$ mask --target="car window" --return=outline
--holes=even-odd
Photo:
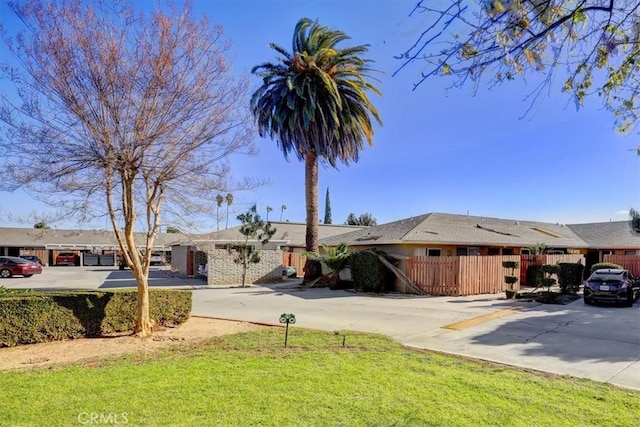
[[[590,280],[602,280],[607,281],[622,280],[626,278],[626,277],[623,272],[605,272],[597,273],[599,272],[594,272],[590,278]]]

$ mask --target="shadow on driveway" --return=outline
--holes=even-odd
[[[516,346],[525,356],[548,356],[571,362],[585,361],[602,362],[634,362],[640,360],[640,309],[636,306],[628,308],[605,306],[584,306],[582,299],[564,306],[543,304],[501,319],[500,324],[489,331],[473,337],[470,341],[475,344],[490,346]]]
[[[203,286],[207,283],[199,279],[188,279],[173,277],[165,272],[165,270],[155,269],[149,271],[148,283],[150,288],[165,287]],[[132,274],[131,270],[114,270],[108,274],[103,283],[99,287],[99,289],[131,288],[137,286],[136,281]]]

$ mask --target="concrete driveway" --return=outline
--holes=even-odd
[[[9,288],[25,288],[37,290],[76,289],[101,289],[135,287],[136,283],[130,270],[121,270],[112,266],[106,267],[100,266],[90,267],[55,266],[43,267],[43,273],[27,278],[16,276],[6,279],[0,279],[0,285]],[[149,285],[155,287],[186,287],[191,288],[204,285],[205,281],[198,279],[179,278],[173,275],[167,267],[150,266]]]
[[[166,268],[151,267],[150,286],[193,289],[193,314],[214,317],[275,324],[282,313],[295,313],[297,320],[296,326],[330,330],[352,330],[385,334],[405,345],[451,353],[559,374],[565,374],[607,382],[626,387],[640,389],[640,305],[629,308],[587,306],[580,300],[566,306],[548,305],[502,299],[502,295],[485,295],[470,297],[429,297],[364,294],[324,289],[297,290],[298,279],[266,286],[208,288],[203,280],[174,277]],[[0,279],[0,285],[9,288],[55,289],[104,289],[135,286],[131,271],[110,267],[46,267],[43,274],[27,278]]]
[[[548,372],[588,378],[630,388],[640,389],[640,306],[629,308],[586,306],[579,300],[566,306],[541,304],[503,299],[501,295],[487,295],[455,298],[449,297],[382,296],[324,289],[300,291],[286,284],[260,287],[203,289],[195,289],[193,314],[276,324],[281,313],[295,313],[297,321],[296,326],[332,330],[354,330],[389,335],[401,344],[455,354]]]

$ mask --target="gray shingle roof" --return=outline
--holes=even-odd
[[[604,249],[640,249],[640,234],[633,231],[630,226],[629,221],[616,221],[616,222],[573,224],[567,225],[587,243],[589,247]]]
[[[288,246],[297,247],[306,247],[306,224],[302,223],[282,222],[272,222],[272,226],[277,229],[271,240],[288,241]],[[211,240],[234,241],[241,240],[245,237],[239,231],[239,226],[228,229],[197,236],[192,236],[193,240]],[[339,235],[366,228],[361,226],[337,225],[331,225],[319,224],[318,231],[318,239],[329,238],[332,236]]]
[[[113,231],[98,230],[72,230],[50,229],[16,228],[0,228],[0,247],[44,247],[48,245],[74,245],[78,247],[87,247],[94,246],[107,247],[118,246]],[[172,241],[184,239],[184,235],[169,233],[160,233],[156,238],[154,247],[160,248],[165,246]],[[144,245],[144,236],[140,233],[136,233],[136,240],[139,245]]]
[[[569,227],[557,224],[529,221],[481,217],[440,213],[431,213],[390,223],[327,239],[323,239],[320,243],[330,245],[342,242],[353,245],[389,244],[396,243],[420,243],[427,244],[431,243],[461,245],[505,246],[528,247],[542,242],[549,247],[562,247],[583,248],[588,245]]]
[[[359,245],[386,244],[399,243],[406,234],[427,218],[431,214],[427,214],[375,226],[367,227],[345,234],[335,236],[328,238],[320,239],[320,244],[330,246],[342,243],[346,243],[350,245]]]

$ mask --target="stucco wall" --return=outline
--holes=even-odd
[[[187,246],[180,246],[176,245],[172,247],[171,262],[171,266],[172,270],[179,272],[181,274],[187,274],[187,260],[188,252],[191,247]]]
[[[226,250],[222,249],[214,249],[209,252],[208,277],[208,285],[236,285],[242,283],[242,265],[234,263],[234,256]],[[282,280],[282,272],[283,268],[282,259],[282,251],[279,249],[275,250],[260,250],[261,260],[258,264],[250,264],[247,270],[246,284],[261,282],[276,281]]]

